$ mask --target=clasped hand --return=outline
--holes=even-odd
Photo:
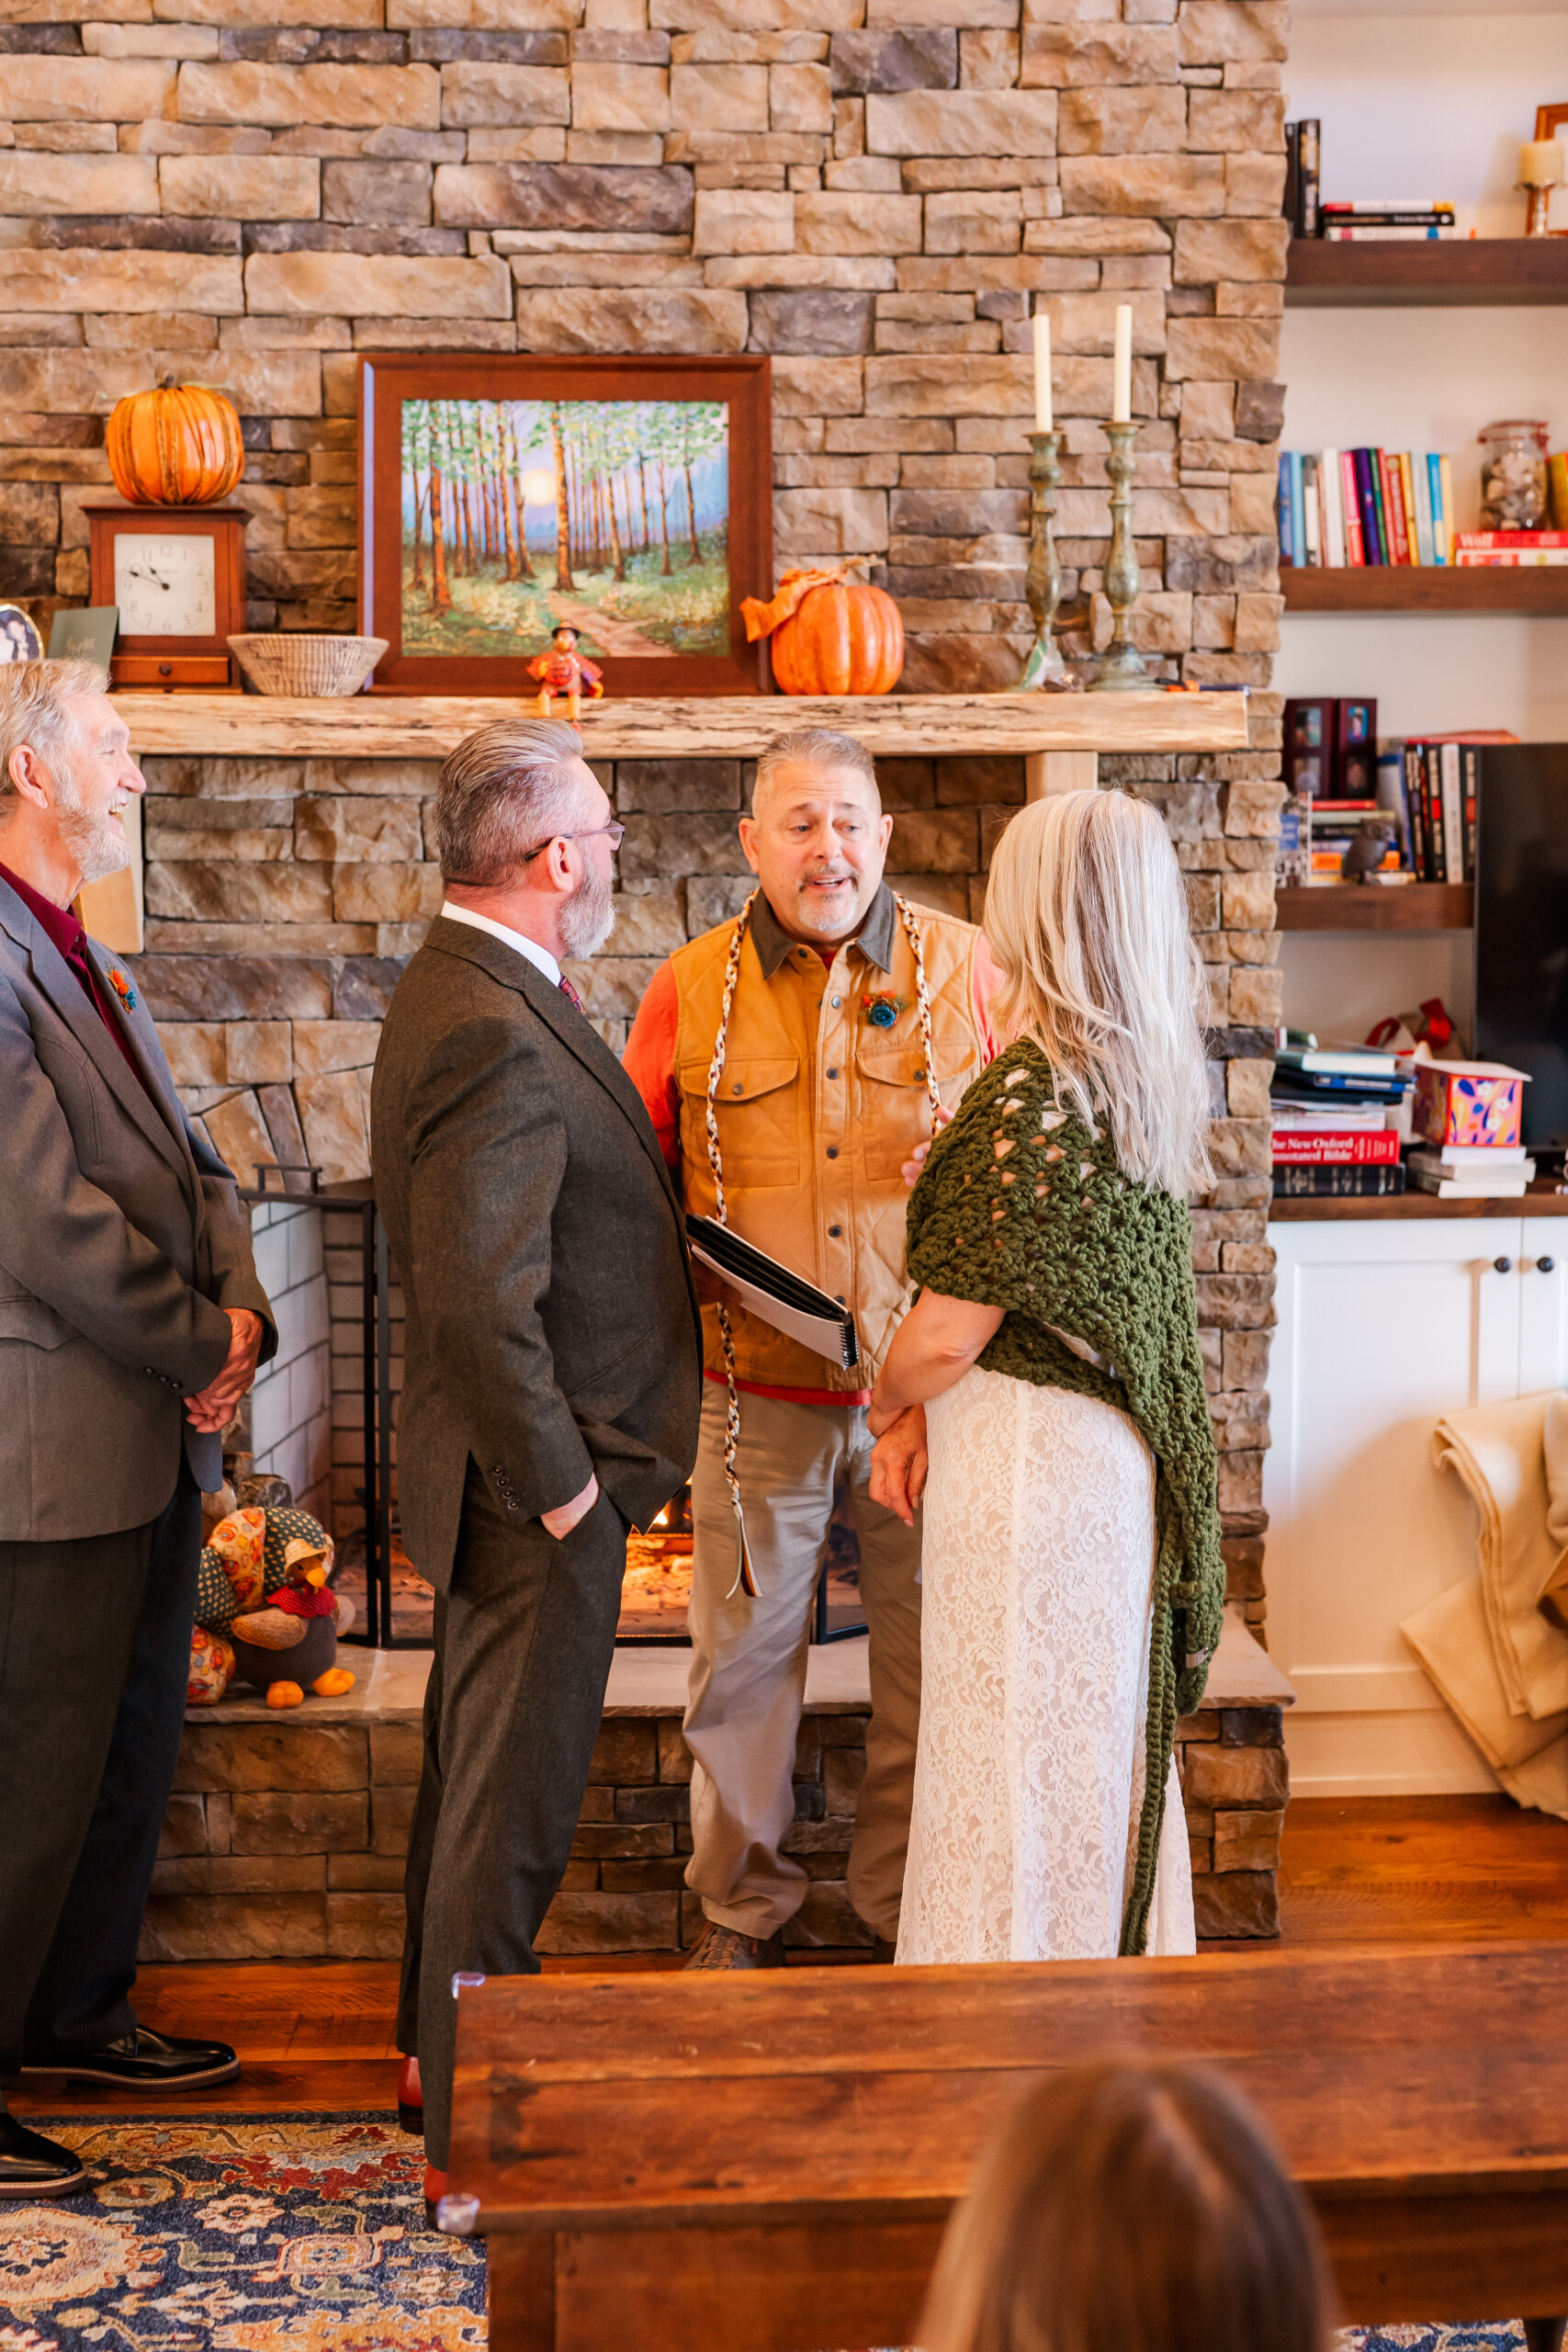
[[[184,1399],[187,1418],[197,1432],[221,1433],[253,1383],[265,1327],[261,1317],[250,1309],[226,1309],[232,1328],[229,1352],[220,1371],[203,1391]]]

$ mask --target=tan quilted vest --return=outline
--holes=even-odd
[[[789,945],[768,978],[753,929],[744,944],[716,1107],[728,1223],[740,1234],[853,1308],[862,1351],[859,1365],[847,1373],[742,1310],[732,1312],[737,1377],[763,1385],[851,1392],[870,1386],[905,1303],[905,1187],[900,1166],[931,1128],[916,1001],[914,954],[884,885],[862,933],[888,967],[883,970],[858,939],[838,952],[829,972],[815,949]],[[679,1006],[674,1064],[682,1095],[680,1129],[685,1206],[697,1215],[716,1212],[704,1109],[734,923],[722,923],[672,956]],[[944,1107],[953,1110],[985,1061],[972,1014],[972,965],[978,931],[966,922],[917,905],[930,997],[938,1087]],[[704,1309],[706,1366],[724,1370],[715,1310]],[[890,995],[899,1006],[892,1026],[873,1023],[868,1001]]]

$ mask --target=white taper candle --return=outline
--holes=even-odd
[[[1130,304],[1117,304],[1114,316],[1113,376],[1111,421],[1117,423],[1131,422],[1132,310]]]
[[[1042,309],[1036,309],[1032,320],[1036,430],[1046,434],[1054,430],[1051,371],[1051,341],[1049,313]]]

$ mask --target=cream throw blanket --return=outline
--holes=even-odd
[[[1435,1434],[1435,1462],[1461,1478],[1479,1513],[1479,1572],[1451,1587],[1404,1623],[1401,1631],[1443,1698],[1508,1792],[1520,1803],[1568,1818],[1568,1394],[1554,1391],[1475,1408],[1440,1420]]]

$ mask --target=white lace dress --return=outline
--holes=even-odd
[[[897,1956],[901,1964],[1113,1957],[1117,1953],[1142,1802],[1156,1530],[1153,1457],[1130,1417],[1092,1398],[976,1367],[927,1408],[931,1467],[923,1511],[922,1698],[912,1821]],[[1193,1953],[1195,1939],[1190,1870],[1181,1799],[1172,1762],[1149,1926],[1149,1953]]]

